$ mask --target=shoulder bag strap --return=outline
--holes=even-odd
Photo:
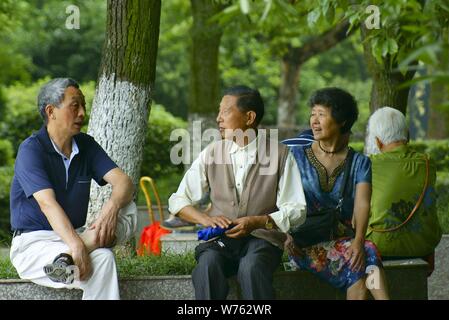
[[[422,191],[420,196],[416,204],[408,216],[405,221],[404,221],[398,225],[390,228],[384,229],[380,229],[372,228],[371,226],[369,227],[371,231],[378,232],[383,232],[381,233],[389,232],[397,230],[402,227],[407,223],[408,223],[415,213],[421,204],[423,200],[426,190],[428,186],[429,174],[429,159],[424,155],[425,160],[426,164],[426,173],[423,190]]]
[[[345,166],[344,174],[339,196],[339,200],[337,205],[337,209],[341,209],[344,200],[346,188],[349,180],[350,172],[352,166],[352,162],[354,153],[353,148],[349,147],[347,156]]]

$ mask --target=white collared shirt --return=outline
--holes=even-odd
[[[71,162],[75,155],[76,155],[79,153],[79,149],[76,142],[74,138],[72,138],[72,151],[69,158],[66,157],[59,149],[52,139],[50,137],[50,140],[55,150],[62,158],[66,171],[66,185],[67,187],[68,179],[68,173],[70,165]]]
[[[290,228],[298,226],[305,221],[306,211],[306,203],[302,185],[300,173],[295,160],[290,151],[286,160],[284,171],[280,178],[278,188],[278,192],[276,204],[280,210],[269,214],[278,227],[283,232],[287,232]],[[209,188],[206,177],[205,168],[207,147],[193,163],[184,176],[180,184],[176,193],[172,194],[169,200],[169,210],[172,214],[176,214],[182,209],[187,206],[197,204],[205,195]],[[238,198],[240,199],[245,181],[252,164],[255,160],[257,149],[257,139],[255,139],[245,147],[239,147],[236,143],[232,142],[230,153]]]

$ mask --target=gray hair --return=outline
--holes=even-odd
[[[55,78],[44,85],[40,90],[37,103],[39,112],[45,123],[48,121],[47,116],[45,110],[46,106],[50,104],[55,106],[59,108],[61,103],[64,99],[64,93],[67,87],[73,87],[79,89],[78,83],[74,80],[70,78]]]
[[[366,149],[367,155],[380,153],[375,141],[375,137],[378,137],[383,144],[389,144],[395,142],[404,141],[408,141],[408,129],[405,116],[399,110],[385,106],[375,111],[369,119],[367,133],[366,143],[367,143]]]

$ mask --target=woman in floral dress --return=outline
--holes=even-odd
[[[347,299],[367,299],[368,289],[375,299],[389,299],[382,264],[377,248],[373,243],[365,240],[371,197],[371,164],[369,158],[354,151],[347,185],[339,224],[339,230],[349,229],[354,230],[355,237],[340,235],[331,240],[325,239],[307,247],[300,247],[295,239],[300,236],[300,231],[291,230],[286,240],[285,247],[292,263],[296,264],[299,268],[307,270],[334,286],[346,292]],[[311,108],[310,123],[315,141],[308,145],[290,146],[299,167],[307,205],[307,215],[318,210],[333,208],[337,206],[349,149],[348,144],[352,126],[358,115],[357,103],[351,95],[345,91],[337,88],[325,88],[314,93],[308,102]]]

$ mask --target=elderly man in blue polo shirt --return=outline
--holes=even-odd
[[[43,86],[38,97],[38,109],[44,121],[44,126],[20,144],[15,164],[15,170],[11,188],[11,223],[14,234],[10,253],[10,257],[21,278],[30,280],[38,284],[55,288],[74,287],[83,289],[83,299],[119,299],[118,281],[114,256],[109,248],[119,240],[130,236],[135,231],[135,205],[132,201],[134,189],[131,179],[112,161],[98,143],[90,136],[80,132],[85,116],[85,99],[77,83],[70,78],[56,78]],[[96,221],[87,229],[83,228],[86,221],[91,179],[100,185],[112,184],[112,195],[104,205]]]

